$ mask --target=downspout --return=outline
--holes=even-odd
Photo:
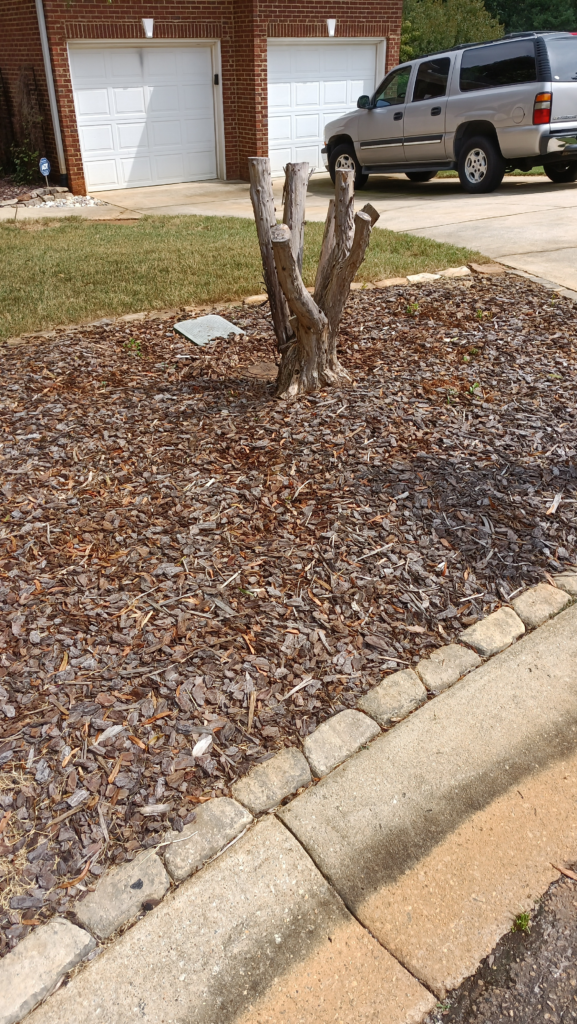
[[[65,158],[54,82],[43,5],[43,0],[35,0],[45,71],[53,128],[60,174],[60,184],[67,186],[67,178]]]

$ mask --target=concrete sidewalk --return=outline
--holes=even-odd
[[[563,590],[540,586],[514,602],[523,623],[510,608],[494,614],[462,635],[480,654],[512,644],[351,757],[329,775],[278,810],[275,817],[265,815],[218,858],[170,894],[30,1016],[30,1024],[124,1024],[137,1020],[174,1024],[417,1024],[442,996],[473,971],[520,912],[528,909],[560,873],[553,867],[577,856],[577,820],[574,813],[577,776],[577,605],[572,605],[513,644],[515,635],[556,613],[569,599]],[[328,739],[333,718],[316,732]],[[574,576],[562,586],[577,596]]]
[[[463,192],[458,179],[438,178],[426,184],[411,183],[403,175],[370,177],[367,187],[357,195],[362,204],[369,200],[382,215],[377,227],[403,231],[477,250],[510,266],[544,278],[571,289],[577,289],[577,184],[555,185],[545,177],[507,176],[497,191],[488,195],[472,196]],[[102,192],[97,196],[133,212],[159,215],[194,214],[252,217],[248,183],[215,181]],[[329,175],[314,174],[310,180],[307,202],[307,219],[324,220],[333,189]],[[282,210],[282,177],[273,182],[279,216]]]

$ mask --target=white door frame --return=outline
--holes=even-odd
[[[287,45],[292,44],[315,46],[321,44],[336,46],[340,44],[374,44],[376,48],[375,83],[375,90],[385,76],[386,58],[386,37],[323,37],[302,38],[296,37],[281,37],[267,38],[267,52],[269,46],[277,44]]]
[[[76,49],[142,48],[165,47],[209,47],[211,52],[213,83],[213,105],[215,121],[215,129],[217,176],[217,180],[226,180],[226,163],[223,102],[222,97],[222,73],[220,40],[180,39],[143,39],[69,40],[67,46],[70,75],[72,84],[72,70],[70,64],[70,49]],[[214,84],[214,76],[218,75],[219,85]]]

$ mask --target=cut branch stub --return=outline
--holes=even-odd
[[[299,272],[302,272],[304,244],[304,232],[306,197],[309,175],[309,163],[300,163],[288,164],[285,170],[284,203],[283,222],[290,229],[292,240],[292,249]]]
[[[276,217],[270,165],[270,159],[254,157],[249,159],[250,195],[253,207],[263,267],[265,285],[268,296],[273,324],[280,352],[286,349],[293,337],[293,333],[289,323],[289,313],[287,304],[277,277],[271,243],[271,231],[276,225]]]

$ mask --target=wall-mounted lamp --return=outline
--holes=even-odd
[[[335,33],[336,25],[336,18],[328,18],[326,21],[328,32],[329,37],[334,37]]]
[[[153,38],[154,19],[148,18],[142,18],[142,23],[146,39],[147,38]]]

